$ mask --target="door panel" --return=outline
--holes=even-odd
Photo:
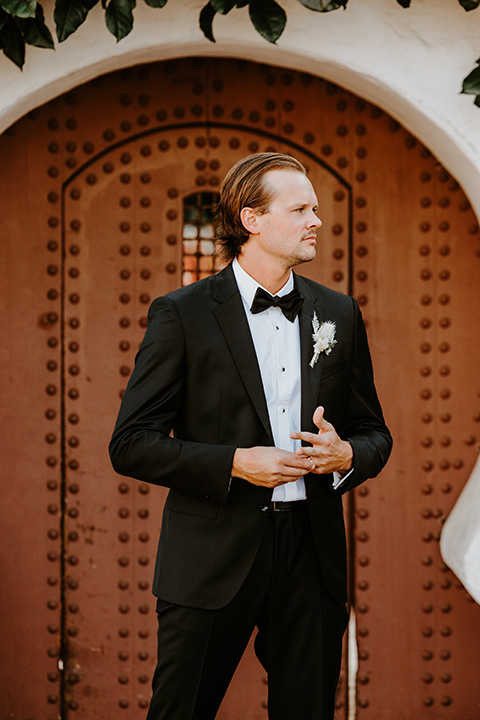
[[[69,664],[76,682],[69,685],[67,699],[86,719],[106,712],[117,695],[119,707],[138,712],[147,705],[152,660],[155,656],[154,601],[149,590],[157,539],[165,490],[114,476],[107,460],[106,449],[122,391],[133,366],[134,356],[144,331],[147,307],[154,298],[182,284],[182,267],[185,200],[206,186],[218,190],[218,175],[211,177],[210,168],[224,170],[244,154],[255,134],[236,130],[234,151],[228,149],[233,131],[218,126],[208,139],[204,128],[194,127],[140,136],[106,154],[77,174],[64,193],[65,252],[65,320],[67,516],[67,607],[77,611],[67,613],[67,633],[69,637]],[[244,717],[247,711],[264,718],[265,685],[251,648],[241,670],[248,677],[249,694],[234,687],[225,702],[224,717]],[[317,163],[311,170],[316,185],[330,198],[343,187],[337,178]],[[333,272],[332,247],[324,243],[312,273]],[[335,266],[346,288],[348,252],[347,237]],[[348,228],[348,202],[341,203],[335,219]],[[92,690],[88,698],[76,699],[83,683]],[[333,212],[329,207],[325,222],[333,222]],[[198,184],[199,177],[209,177],[207,185]],[[263,137],[259,138],[260,149],[267,143]],[[196,177],[199,167],[204,174]]]
[[[356,717],[370,720],[431,719],[473,720],[479,712],[475,682],[480,650],[471,639],[480,626],[479,610],[441,561],[437,544],[441,525],[474,464],[479,436],[478,331],[479,236],[477,222],[461,189],[428,151],[385,113],[331,84],[305,74],[233,60],[190,59],[125,70],[97,79],[29,114],[0,139],[2,166],[0,209],[2,232],[3,366],[9,381],[4,392],[4,498],[0,510],[8,538],[2,549],[8,589],[2,599],[7,653],[0,664],[1,684],[9,689],[0,709],[7,716],[57,718],[145,717],[155,656],[155,605],[150,589],[165,490],[116,476],[108,465],[107,446],[120,400],[144,331],[150,300],[192,280],[192,262],[203,273],[212,272],[212,258],[191,256],[191,203],[214,200],[228,167],[245,154],[266,150],[289,151],[306,164],[318,196],[323,226],[316,260],[298,271],[338,290],[356,295],[367,323],[378,388],[395,443],[391,461],[382,475],[344,500],[349,517],[351,571],[350,596],[356,610],[359,660]],[[265,720],[265,676],[249,648],[222,706],[219,718]],[[336,720],[347,719],[347,667],[344,661]]]
[[[479,713],[478,698],[472,690],[475,681],[470,669],[478,664],[478,649],[472,641],[469,628],[478,628],[479,610],[441,560],[438,545],[442,524],[472,467],[477,452],[473,438],[478,436],[478,355],[480,308],[478,301],[478,229],[456,181],[431,157],[430,153],[386,116],[375,118],[361,112],[363,157],[355,154],[355,195],[357,203],[369,184],[375,189],[374,198],[387,198],[387,202],[356,206],[354,225],[354,293],[363,304],[374,349],[378,384],[394,439],[394,453],[382,480],[358,488],[355,513],[357,609],[360,663],[358,697],[358,718],[380,717],[390,704],[392,717],[469,718]],[[404,158],[403,171],[385,172],[386,156]],[[463,350],[471,341],[475,348],[473,355]]]
[[[45,166],[40,163],[31,166],[29,159],[36,144],[25,132],[18,143],[15,131],[11,130],[1,138],[0,219],[0,291],[2,298],[0,359],[2,364],[3,382],[0,404],[2,424],[0,457],[2,485],[2,499],[0,504],[2,591],[0,615],[2,638],[1,688],[0,711],[4,717],[29,717],[35,712],[46,718],[53,717],[60,700],[58,659],[61,642],[61,457],[61,381],[60,298],[59,268],[53,259],[58,244],[54,217],[45,193],[37,190],[45,184]],[[5,168],[11,168],[15,178],[13,183]],[[29,188],[38,188],[31,194]]]

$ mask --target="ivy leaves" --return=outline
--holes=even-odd
[[[115,36],[118,42],[129,34],[133,28],[133,10],[135,6],[135,0],[111,0],[106,6],[105,20],[107,27],[111,33]]]
[[[53,49],[54,45],[51,33],[45,23],[43,9],[35,0],[0,0],[0,46],[5,56],[19,67],[22,68],[25,61],[25,45],[30,45],[43,48]]]
[[[36,6],[35,0],[2,0],[0,4],[3,10],[8,13],[16,16],[20,18],[27,18],[35,16]]]
[[[0,0],[0,48],[6,57],[22,69],[25,62],[25,53],[26,45],[54,49],[54,42],[51,31],[46,25],[42,5],[35,0]],[[56,0],[53,15],[58,42],[63,42],[82,25],[91,10],[100,2],[105,12],[105,20],[107,28],[119,42],[133,30],[134,20],[133,13],[137,0]],[[160,8],[166,5],[167,0],[143,0],[146,4],[154,8]]]
[[[286,25],[287,17],[282,7],[274,0],[209,0],[200,13],[200,26],[206,38],[215,43],[213,31],[213,20],[217,14],[227,15],[233,8],[242,8],[248,5],[250,19],[257,32],[269,42],[274,43],[280,38]],[[348,0],[297,0],[300,4],[309,9],[318,12],[328,12],[347,6]]]
[[[480,4],[480,0],[459,0],[460,5],[467,11],[473,10],[477,8]]]
[[[260,35],[270,42],[275,43],[282,34],[286,24],[287,19],[285,11],[281,7],[275,0],[210,0],[204,7],[200,14],[200,26],[206,38],[215,43],[213,32],[213,21],[216,14],[226,15],[234,8],[241,8],[248,5],[250,19],[255,28]]]
[[[345,8],[349,0],[297,0],[305,7],[314,11],[321,12],[329,12],[340,8],[341,7]]]
[[[68,38],[85,20],[89,11],[97,2],[88,3],[86,0],[56,0],[54,12],[54,18],[58,41],[62,42]]]
[[[54,41],[50,30],[45,22],[43,8],[36,0],[0,0],[0,48],[5,56],[21,69],[25,62],[26,45],[42,48],[54,49]],[[58,41],[63,42],[83,24],[91,10],[100,3],[105,13],[106,26],[119,42],[132,31],[134,23],[134,12],[137,0],[55,0],[53,17]],[[287,21],[286,12],[276,0],[209,0],[200,13],[199,20],[200,28],[207,39],[214,43],[213,23],[216,15],[226,15],[232,11],[248,7],[248,14],[255,29],[267,42],[276,43],[284,31]],[[296,0],[306,9],[320,13],[332,12],[341,8],[346,9],[349,0]],[[480,59],[477,66],[463,81],[462,93],[475,95],[475,105],[480,106]],[[480,5],[480,0],[458,0],[459,5],[467,12],[477,9]],[[163,8],[167,0],[143,0],[150,8]],[[412,0],[390,0],[405,8],[409,8]]]
[[[463,81],[462,90],[461,92],[465,94],[471,94],[475,95],[475,99],[474,104],[478,107],[480,107],[480,59],[476,60],[477,66]]]

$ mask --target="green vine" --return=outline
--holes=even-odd
[[[54,50],[53,34],[45,23],[43,7],[35,0],[0,0],[0,48],[5,56],[21,69],[24,65],[27,45]],[[136,0],[55,0],[54,19],[56,35],[59,42],[64,42],[86,19],[90,11],[101,2],[105,15],[106,26],[119,42],[133,30]],[[234,9],[248,8],[249,17],[257,32],[267,41],[275,44],[284,31],[287,21],[286,13],[276,0],[209,0],[200,12],[199,25],[207,40],[215,42],[213,25],[216,14],[225,15]],[[325,13],[346,7],[349,0],[297,0],[301,5],[315,12]],[[463,81],[462,92],[475,95],[475,105],[480,107],[480,59],[477,66]],[[465,11],[472,11],[480,5],[480,0],[457,0]],[[152,8],[163,8],[167,0],[142,0]],[[404,8],[408,8],[412,0],[395,0]]]

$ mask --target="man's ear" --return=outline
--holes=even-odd
[[[243,225],[245,229],[249,234],[254,235],[259,233],[258,217],[255,211],[248,207],[244,207],[240,213],[240,218]]]

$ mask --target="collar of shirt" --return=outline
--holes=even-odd
[[[251,277],[241,266],[236,257],[233,261],[232,266],[239,290],[242,297],[249,308],[251,307],[256,291],[260,287],[271,294],[267,289]],[[275,294],[280,297],[281,297],[287,294],[294,289],[294,280],[293,273],[291,272],[286,284]]]

